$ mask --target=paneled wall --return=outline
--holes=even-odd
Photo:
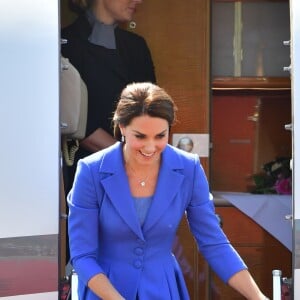
[[[215,91],[212,97],[212,112],[211,116],[212,124],[211,138],[212,140],[211,163],[211,186],[213,190],[240,192],[249,192],[253,190],[254,186],[253,175],[262,172],[263,165],[280,157],[291,157],[292,147],[291,133],[285,129],[285,124],[291,123],[291,98],[290,91],[265,91],[253,90],[249,91],[232,89],[225,91]]]
[[[209,72],[210,60],[210,0],[190,0],[189,2],[178,0],[152,0],[150,1],[144,1],[139,7],[134,19],[136,27],[133,31],[145,37],[151,50],[155,66],[157,76],[158,84],[165,88],[173,97],[179,109],[178,116],[178,122],[172,131],[175,133],[209,133],[209,80],[210,76]],[[208,159],[202,158],[201,160],[208,173]]]
[[[231,206],[217,207],[217,211],[223,222],[223,229],[226,234],[235,248],[244,260],[256,282],[265,294],[271,299],[273,290],[272,275],[272,270],[277,269],[282,270],[283,277],[291,277],[292,273],[292,253],[276,239],[253,220],[236,208]],[[245,298],[220,281],[214,274],[211,279],[211,300],[241,300]]]

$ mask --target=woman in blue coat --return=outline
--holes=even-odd
[[[266,299],[257,286],[248,271],[243,261],[233,248],[220,228],[210,196],[208,184],[197,155],[191,154],[168,145],[170,128],[174,122],[176,108],[170,96],[162,89],[152,83],[135,83],[127,86],[122,93],[114,115],[114,131],[116,139],[122,140],[111,146],[79,161],[73,187],[68,197],[69,209],[69,231],[71,260],[79,279],[78,295],[79,299],[130,300],[188,300],[189,296],[181,270],[172,252],[172,246],[178,226],[183,216],[187,217],[191,231],[196,239],[199,250],[216,273],[226,282],[247,298],[253,300]]]

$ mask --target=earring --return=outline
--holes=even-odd
[[[125,140],[125,136],[122,135],[121,138],[121,142],[123,142],[124,144]]]

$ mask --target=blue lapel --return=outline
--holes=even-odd
[[[147,231],[158,222],[168,208],[171,203],[174,199],[180,188],[184,178],[184,175],[177,171],[183,169],[183,164],[178,154],[168,145],[164,151],[162,155],[162,160],[158,179],[156,189],[153,200],[143,227],[143,231],[146,232]]]
[[[132,198],[123,160],[122,147],[122,143],[117,143],[108,149],[113,150],[107,152],[104,156],[100,167],[100,171],[103,176],[101,180],[103,186],[107,194],[118,213],[136,235],[143,240],[144,240],[143,234],[141,228],[136,212],[133,199]]]
[[[144,240],[143,232],[145,232],[151,228],[155,224],[168,208],[180,188],[184,175],[183,175],[177,171],[184,167],[178,154],[168,145],[162,155],[162,161],[155,193],[152,204],[150,208],[142,230],[135,209],[134,202],[132,198],[124,165],[122,151],[122,146],[120,143],[116,143],[104,155],[100,168],[102,184],[107,194],[118,213],[136,235],[143,240]]]

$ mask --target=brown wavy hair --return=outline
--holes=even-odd
[[[164,119],[168,122],[170,129],[176,120],[176,114],[177,108],[172,98],[163,88],[151,83],[133,83],[128,85],[122,92],[113,117],[114,132],[114,136],[117,140],[121,140],[121,133],[119,125],[125,126],[129,125],[134,118],[139,116],[146,115],[153,117],[156,117]]]

